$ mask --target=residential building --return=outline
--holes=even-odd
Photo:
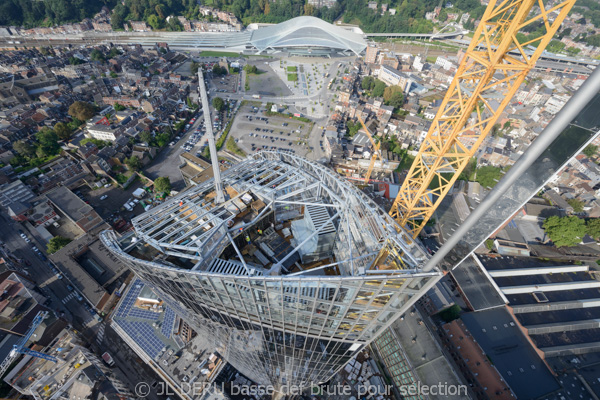
[[[373,44],[369,44],[366,49],[365,60],[366,63],[375,63],[377,59],[377,57],[379,50],[378,46]]]
[[[21,180],[16,180],[14,182],[0,186],[0,206],[5,207],[5,208],[12,204],[17,202],[24,203],[30,200],[35,197],[35,195],[28,186],[24,184]]]

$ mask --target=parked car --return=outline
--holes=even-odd
[[[107,195],[102,195],[100,198],[100,200],[103,200],[107,198],[109,196]]]

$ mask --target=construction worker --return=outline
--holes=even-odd
[[[258,234],[261,235],[263,234],[263,232],[261,228],[259,227],[257,230]]]
[[[245,239],[247,242],[247,244],[251,244],[251,240],[249,236],[250,235],[246,235]]]

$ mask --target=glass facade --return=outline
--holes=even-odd
[[[259,384],[309,386],[325,382],[367,344],[379,335],[440,278],[439,271],[423,272],[418,269],[428,257],[416,243],[407,239],[406,234],[380,209],[352,187],[321,166],[297,157],[265,152],[247,160],[224,173],[223,180],[231,199],[220,205],[211,202],[210,184],[190,188],[157,209],[134,219],[136,240],[132,241],[132,236],[120,238],[112,231],[105,231],[101,237],[106,246],[133,269],[139,277],[147,283],[229,362],[242,373]],[[236,200],[245,196],[255,199],[250,210],[239,211],[242,207]],[[320,223],[313,208],[327,206],[333,210],[322,213]],[[283,240],[285,229],[291,229],[295,235],[289,244]],[[256,251],[262,251],[263,266],[256,262]],[[238,211],[232,211],[231,204],[238,204]],[[254,207],[259,200],[265,207]],[[294,230],[294,224],[301,224],[301,229]]]

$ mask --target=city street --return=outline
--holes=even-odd
[[[0,239],[4,244],[4,250],[12,252],[15,256],[30,262],[28,266],[24,268],[25,274],[39,286],[45,296],[51,300],[49,308],[57,311],[77,329],[83,332],[89,329],[90,333],[96,331],[98,323],[66,286],[70,284],[65,277],[58,279],[49,266],[50,260],[44,261],[30,248],[32,243],[45,253],[46,245],[37,241],[21,224],[11,221],[3,212],[0,216],[0,221],[4,227],[0,232]],[[19,228],[32,240],[31,244],[26,243],[19,235]]]
[[[203,123],[204,119],[202,111],[199,111],[196,120],[194,123],[178,141],[174,139],[174,144],[163,149],[144,170],[145,175],[149,178],[153,180],[159,177],[169,177],[172,189],[180,192],[185,186],[179,168],[180,162],[179,157],[184,151],[182,146],[191,136],[194,131]]]
[[[105,322],[97,322],[67,287],[69,283],[65,277],[58,279],[47,264],[49,260],[45,262],[40,259],[30,247],[34,243],[40,249],[45,249],[20,224],[12,221],[3,214],[0,214],[0,222],[4,227],[0,232],[0,239],[3,243],[3,250],[12,252],[15,256],[26,260],[31,264],[21,271],[37,284],[45,296],[51,300],[49,308],[58,312],[64,318],[90,342],[98,355],[108,350],[117,364],[113,368],[118,377],[126,383],[133,392],[136,384],[143,381],[150,383],[158,379],[153,371],[143,362],[132,351]],[[19,235],[19,228],[32,240],[31,244],[25,242]],[[150,400],[156,400],[160,398],[151,392],[146,398]]]

